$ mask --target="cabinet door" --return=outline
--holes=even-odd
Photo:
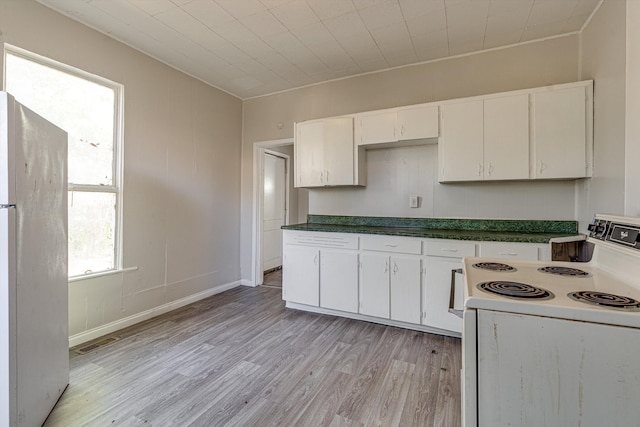
[[[386,111],[377,113],[358,116],[358,137],[357,144],[362,145],[393,142],[391,141],[397,141],[396,123],[397,119],[397,115],[396,111]]]
[[[528,94],[521,95],[490,99],[484,100],[484,180],[529,179],[529,98]]]
[[[316,248],[290,245],[286,245],[283,254],[283,300],[314,306],[319,306],[319,250]]]
[[[323,179],[325,166],[324,165],[324,125],[322,121],[313,121],[311,122],[302,122],[296,124],[296,131],[294,145],[294,154],[296,166],[296,187],[314,187],[324,185]]]
[[[545,245],[541,245],[529,243],[518,243],[496,242],[482,242],[480,245],[480,256],[487,258],[502,258],[509,259],[532,260],[539,260],[539,249],[544,251]]]
[[[417,324],[420,324],[421,316],[421,303],[420,299],[421,291],[421,261],[419,258],[397,257],[393,256],[390,260],[391,277],[390,282],[390,319]]]
[[[385,318],[389,318],[390,310],[389,303],[390,305],[389,284],[390,271],[389,257],[385,255],[371,254],[362,254],[360,257],[361,264],[360,281],[360,308],[359,312],[362,314]]]
[[[473,181],[482,180],[483,174],[483,100],[442,105],[442,136],[438,145],[440,165],[440,182],[457,181]]]
[[[428,326],[455,332],[461,332],[462,328],[462,319],[448,312],[451,287],[451,274],[454,269],[462,268],[462,262],[459,260],[451,260],[428,257],[426,261],[423,297],[423,302],[424,318],[423,323]]]
[[[438,106],[425,106],[413,108],[404,108],[397,111],[398,140],[406,140],[430,138],[437,138],[439,135],[439,127]]]
[[[586,164],[586,87],[576,87],[567,89],[555,90],[533,94],[533,146],[534,164],[533,177],[540,179],[585,177],[587,173]]]
[[[321,255],[320,278],[320,306],[326,308],[355,313],[358,313],[358,255],[356,251],[350,252],[344,252],[321,249]]]
[[[324,119],[324,164],[325,168],[323,177],[324,185],[354,185],[354,149],[353,118],[349,117],[342,117],[338,118]]]

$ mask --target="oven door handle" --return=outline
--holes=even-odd
[[[453,314],[461,318],[463,317],[463,310],[461,310],[454,308],[455,301],[456,279],[456,274],[463,274],[463,269],[453,269],[451,273],[450,299],[449,300],[449,310],[448,308],[449,313]]]

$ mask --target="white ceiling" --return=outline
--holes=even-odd
[[[244,99],[334,79],[529,41],[579,31],[601,0],[36,0],[39,2],[205,82]]]

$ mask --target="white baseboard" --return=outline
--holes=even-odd
[[[360,320],[392,326],[407,329],[447,336],[460,338],[462,333],[444,330],[438,328],[399,321],[354,313],[347,312],[319,307],[306,305],[287,301],[285,307],[299,310],[322,314],[326,314],[358,320]]]
[[[236,287],[242,284],[241,281],[236,281],[217,286],[195,294],[162,305],[115,321],[74,335],[69,337],[69,348],[73,347],[133,325],[152,318],[211,296]]]
[[[240,280],[240,285],[245,286],[254,287],[256,286],[254,282],[250,280],[249,280],[244,279]]]

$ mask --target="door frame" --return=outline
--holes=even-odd
[[[252,230],[252,286],[260,286],[263,282],[262,238],[263,234],[263,218],[264,178],[264,154],[267,153],[279,156],[285,159],[285,172],[286,188],[285,192],[286,204],[286,211],[285,224],[289,224],[290,200],[289,193],[290,171],[290,157],[287,155],[270,150],[272,148],[289,145],[293,145],[293,138],[287,138],[285,139],[260,141],[253,144],[253,216],[252,221],[253,225]]]

